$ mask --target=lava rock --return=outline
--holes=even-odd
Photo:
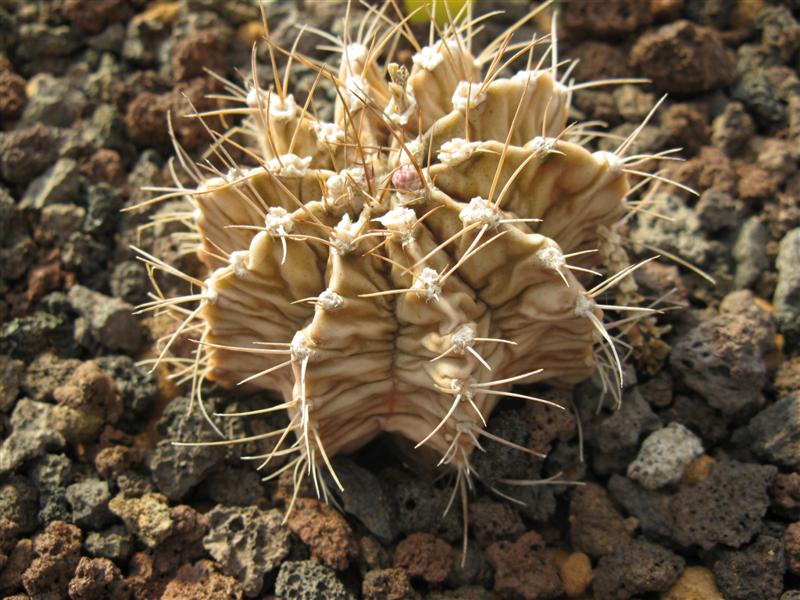
[[[441,585],[447,578],[454,565],[454,552],[451,546],[444,541],[428,533],[413,533],[398,543],[395,549],[394,566],[404,568],[411,578],[419,578],[433,585]]]
[[[56,417],[53,405],[26,399],[21,399],[16,405],[11,417],[11,434],[5,439],[0,447],[0,474],[8,473],[22,466],[25,462],[50,451],[63,449],[65,445],[65,438],[56,428]]]
[[[158,396],[159,392],[156,375],[148,370],[147,367],[136,364],[130,357],[122,355],[98,357],[96,362],[113,380],[123,402],[122,421],[128,423],[140,423],[140,419],[151,406]]]
[[[352,600],[352,596],[347,591],[343,584],[338,580],[334,571],[307,559],[306,561],[287,561],[282,563],[275,584],[275,591],[278,597],[287,600],[315,600],[322,598],[333,600]]]
[[[736,267],[734,283],[737,288],[746,288],[755,285],[763,273],[768,269],[770,262],[766,252],[767,244],[769,240],[769,232],[759,216],[752,216],[745,220],[742,225],[733,249],[733,256],[736,261]]]
[[[90,559],[82,556],[75,570],[74,576],[68,584],[68,592],[71,600],[93,600],[99,598],[110,600],[128,600],[132,593],[123,580],[122,572],[114,563],[105,558],[98,558]]]
[[[111,512],[121,518],[130,532],[134,534],[147,546],[153,548],[165,541],[172,533],[174,529],[174,522],[165,497],[159,494],[150,493],[137,498],[129,498],[119,495],[109,501],[108,506]]]
[[[678,578],[683,571],[685,562],[681,557],[660,546],[642,539],[636,539],[627,544],[619,546],[613,552],[599,559],[592,585],[594,596],[597,600],[627,600],[637,595],[649,592],[662,592],[668,589]]]
[[[740,102],[728,102],[722,113],[713,120],[711,139],[713,145],[721,149],[729,156],[733,156],[740,152],[753,137],[755,133],[755,126],[752,119]]]
[[[593,483],[588,483],[583,486],[577,487],[571,492],[570,511],[570,537],[573,547],[582,551],[594,558],[600,557],[610,553],[616,548],[629,542],[631,538],[630,528],[614,505],[611,499],[603,488]]]
[[[752,441],[751,448],[755,454],[768,462],[792,469],[800,469],[800,394],[793,394],[779,400],[756,415],[747,426],[749,437]]]
[[[147,295],[147,291],[149,283],[146,270],[140,261],[128,260],[116,264],[112,273],[110,284],[112,295],[119,298],[128,303],[134,305],[140,304],[146,301]]]
[[[21,385],[24,373],[24,362],[15,360],[8,356],[0,355],[0,412],[7,412],[14,407]]]
[[[661,27],[657,30],[643,34],[632,48],[629,61],[644,76],[652,80],[654,87],[658,90],[677,94],[694,93],[716,89],[731,83],[735,77],[735,66],[730,55],[716,33],[713,29],[696,25],[689,21],[681,20]]]
[[[111,494],[107,482],[97,479],[88,479],[70,485],[66,491],[66,498],[72,509],[74,522],[81,527],[98,530],[110,523],[113,518],[108,508],[108,503],[111,498]]]
[[[334,508],[316,499],[300,498],[296,502],[294,508],[288,518],[288,527],[311,549],[311,558],[330,568],[341,570],[347,569],[351,560],[356,557],[358,553],[356,541],[349,525],[342,515]]]
[[[762,535],[750,546],[741,551],[730,550],[722,551],[719,558],[714,564],[713,569],[716,581],[726,600],[771,600],[778,597],[783,589],[783,579],[786,568],[782,541],[773,537]]]
[[[85,320],[94,339],[99,343],[112,350],[120,350],[131,353],[136,352],[141,345],[143,334],[140,324],[133,314],[133,307],[117,298],[109,297],[80,285],[75,285],[70,290],[68,295],[71,305]]]
[[[768,488],[777,471],[776,467],[730,461],[723,461],[716,464],[708,477],[696,485],[683,484],[670,502],[672,517],[672,530],[674,539],[683,546],[697,545],[705,549],[711,549],[717,544],[739,547],[751,540],[761,527],[761,521],[769,506]]]
[[[248,597],[255,597],[262,590],[264,574],[278,566],[289,553],[290,545],[290,531],[282,525],[283,515],[276,509],[265,511],[253,506],[244,508],[217,506],[207,514],[211,528],[203,540],[203,545],[212,557],[221,564],[224,572],[241,582]],[[287,590],[298,584],[292,576],[289,580],[284,579],[283,584]],[[285,596],[278,590],[281,597],[291,598],[304,596]],[[281,574],[286,565],[292,563],[284,562],[281,567]],[[317,565],[325,574],[329,570]],[[281,581],[280,573],[277,580]]]
[[[686,568],[681,576],[669,590],[662,596],[662,600],[725,600],[721,594],[715,582],[713,573],[704,567],[696,566],[690,566]]]
[[[786,107],[779,97],[775,89],[761,70],[749,70],[741,75],[732,89],[733,98],[741,101],[759,124],[766,128],[777,128],[785,125],[787,120]]]
[[[53,391],[53,397],[58,403],[54,410],[55,421],[54,426],[69,442],[86,442],[94,440],[106,423],[115,423],[120,417],[122,410],[122,403],[111,378],[93,361],[87,361],[79,366],[72,374],[66,383]]]
[[[625,510],[629,514],[637,520],[639,529],[651,540],[661,543],[665,543],[671,541],[671,516],[669,504],[670,496],[664,493],[645,489],[629,479],[618,474],[614,474],[608,482],[608,491],[612,496]]]
[[[576,2],[564,4],[563,23],[570,35],[575,35],[578,39],[586,37],[606,38],[629,34],[646,28],[652,21],[652,15],[650,5],[636,0],[613,0],[596,4],[587,4]]]
[[[785,519],[792,520],[796,520],[800,519],[800,473],[793,472],[789,474],[779,473],[774,478],[770,491],[771,501],[771,507],[774,512]]]
[[[628,477],[639,482],[643,487],[652,490],[675,483],[680,480],[686,467],[696,458],[703,454],[703,446],[699,438],[681,424],[672,422],[666,427],[651,434],[645,439],[635,460],[628,467]]]
[[[345,457],[337,457],[333,462],[334,471],[345,489],[342,494],[343,506],[345,512],[354,516],[374,535],[383,543],[388,544],[396,537],[396,512],[394,504],[385,485],[370,471],[359,466],[351,460]]]
[[[38,124],[26,129],[0,134],[0,175],[7,181],[13,183],[27,183],[46,169],[56,160],[59,148],[57,135],[53,130]]]
[[[800,522],[790,523],[784,532],[783,542],[784,544],[784,551],[787,567],[790,572],[795,575],[800,574]]]
[[[34,538],[33,546],[35,558],[28,569],[22,574],[22,583],[27,593],[34,598],[66,598],[68,584],[71,579],[80,559],[81,547],[81,532],[79,528],[61,521],[54,521]]]
[[[403,569],[397,568],[369,570],[364,576],[362,584],[362,594],[365,600],[417,600],[420,596],[415,592],[407,573]]]
[[[27,479],[19,475],[11,475],[0,488],[0,518],[15,522],[21,534],[27,534],[33,532],[39,525],[37,513],[37,491]]]
[[[124,563],[130,556],[133,551],[134,545],[134,539],[124,526],[116,525],[102,531],[96,531],[88,533],[84,545],[86,552],[92,556],[97,557],[107,558],[113,561]]]
[[[230,600],[241,600],[243,596],[242,585],[236,579],[226,576],[219,572],[218,566],[209,560],[202,560],[193,565],[186,564],[180,567],[173,578],[167,585],[159,600],[185,600],[190,598],[194,600],[214,600],[222,598]]]
[[[537,532],[530,531],[519,538],[516,542],[500,541],[489,546],[486,551],[487,560],[495,570],[494,590],[504,598],[519,598],[523,600],[535,600],[560,597],[563,593],[563,586],[554,562],[546,551],[544,540]]]
[[[30,479],[39,491],[39,519],[43,524],[57,520],[72,521],[71,511],[66,498],[66,489],[73,480],[74,472],[72,463],[65,454],[46,454],[35,462],[30,472]]]
[[[240,468],[232,467],[226,464],[213,472],[206,478],[202,487],[203,491],[214,503],[229,506],[245,506],[257,504],[264,495],[264,490],[259,473],[255,469],[248,467]]]
[[[482,546],[504,539],[516,539],[524,533],[525,527],[520,517],[508,504],[486,500],[480,500],[469,503],[469,521],[471,532],[478,543]]]
[[[436,487],[426,480],[418,478],[411,480],[403,480],[397,483],[393,491],[397,504],[397,534],[404,535],[419,531],[431,533],[450,542],[455,542],[461,538],[461,526],[455,510],[444,512],[449,500],[449,493]]]
[[[26,81],[20,76],[12,70],[0,68],[0,118],[7,122],[11,121],[18,117],[23,110],[27,102]]]
[[[775,319],[780,330],[786,334],[789,342],[795,346],[800,340],[800,267],[800,227],[788,232],[781,241],[776,264],[778,275],[778,281],[773,300],[775,307]]]

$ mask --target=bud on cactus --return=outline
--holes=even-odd
[[[196,190],[179,190],[193,203],[200,258],[208,268],[208,278],[198,280],[146,254],[150,266],[187,280],[200,291],[184,298],[157,298],[143,309],[167,308],[178,312],[181,323],[160,354],[163,359],[176,338],[190,329],[198,339],[194,374],[227,386],[245,385],[281,394],[282,402],[265,393],[263,408],[246,416],[286,410],[288,427],[220,445],[274,437],[278,442],[261,464],[265,468],[274,457],[289,458],[282,469],[293,469],[295,485],[308,474],[327,499],[324,471],[339,485],[330,457],[357,450],[384,431],[406,437],[432,464],[453,470],[463,499],[475,475],[469,460],[487,438],[529,452],[488,432],[487,420],[503,396],[550,403],[511,389],[514,384],[539,382],[568,387],[596,373],[618,397],[623,375],[619,356],[604,322],[604,310],[625,311],[630,307],[602,305],[600,298],[636,268],[619,262],[627,256],[607,235],[627,214],[628,177],[647,156],[625,156],[639,128],[613,152],[590,152],[581,145],[592,136],[591,124],[567,125],[571,93],[583,86],[558,73],[557,41],[549,36],[520,43],[511,41],[521,21],[483,48],[472,48],[472,33],[478,22],[469,15],[424,46],[403,22],[391,22],[389,5],[367,13],[354,29],[345,22],[345,40],[320,32],[341,54],[336,72],[290,52],[291,61],[304,62],[337,89],[333,123],[318,119],[313,92],[301,103],[276,73],[274,87],[262,90],[254,76],[245,88],[227,85],[237,105],[221,113],[246,116],[243,126],[249,146],[222,133],[214,150],[229,170],[207,177],[178,149],[180,160],[197,182]],[[235,143],[257,166],[236,166],[223,146]],[[396,64],[392,56],[398,40],[414,49],[409,65]],[[613,251],[614,271],[605,261]]]

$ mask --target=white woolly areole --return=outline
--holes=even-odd
[[[345,132],[335,123],[330,123],[321,121],[317,121],[313,125],[314,130],[319,141],[329,144],[335,144],[343,142],[345,138]]]
[[[514,74],[511,78],[511,80],[516,82],[527,83],[529,87],[535,87],[538,82],[538,79],[541,73],[542,72],[538,70],[533,69],[529,70],[522,70]]]
[[[422,148],[422,142],[417,138],[404,143],[405,149],[400,148],[399,153],[399,161],[400,165],[411,164],[415,161],[419,162],[418,160],[421,154]]]
[[[428,301],[438,299],[442,291],[439,273],[434,269],[426,266],[416,278],[412,286],[413,290],[424,297]]]
[[[308,167],[312,161],[312,157],[301,157],[294,154],[284,154],[277,158],[270,159],[267,164],[267,169],[272,173],[286,177],[301,177],[305,176]]]
[[[503,216],[501,211],[493,207],[483,198],[476,196],[471,199],[468,205],[459,212],[459,218],[466,227],[475,223],[481,223],[493,227],[497,227]]]
[[[218,290],[216,288],[216,277],[215,279],[216,271],[211,277],[207,278],[204,282],[204,295],[208,303],[213,305],[217,303],[219,296]]]
[[[439,44],[432,46],[425,46],[417,53],[412,56],[413,63],[423,69],[428,71],[432,71],[443,61],[444,57],[443,53],[439,49]]]
[[[537,152],[543,154],[548,154],[553,152],[557,143],[557,139],[551,137],[535,136],[530,143],[531,147]]]
[[[397,232],[406,233],[411,231],[417,222],[416,213],[411,209],[403,207],[396,207],[375,220],[379,222],[388,230]]]
[[[593,313],[596,303],[588,295],[581,293],[576,296],[574,314],[579,317],[586,317]]]
[[[297,107],[293,95],[289,94],[283,99],[274,93],[269,95],[268,102],[268,109],[270,118],[278,122],[287,121],[295,118],[297,111]],[[262,100],[262,105],[264,104]]]
[[[217,188],[225,186],[228,182],[222,177],[215,176],[207,179],[202,182],[199,190],[200,192],[213,190]]]
[[[342,296],[330,289],[326,289],[318,296],[318,305],[325,311],[332,311],[342,307],[344,303],[344,300]]]
[[[599,161],[604,162],[608,165],[610,171],[614,173],[622,172],[623,166],[623,160],[614,153],[606,151],[597,151],[593,153],[593,157]]]
[[[359,75],[349,75],[345,81],[345,88],[343,91],[343,95],[346,102],[347,106],[350,111],[357,111],[363,107],[363,99],[368,97],[369,87],[364,79]]]
[[[477,82],[460,81],[452,97],[453,108],[462,111],[466,111],[467,107],[474,108],[481,104],[486,98],[486,93],[480,93],[481,84]]]
[[[304,360],[313,358],[316,352],[309,344],[303,331],[299,330],[295,334],[290,345],[290,352],[292,360],[296,362],[300,362]]]
[[[352,167],[333,174],[326,181],[327,195],[323,198],[323,202],[327,209],[332,209],[343,204],[345,201],[344,197],[347,192],[358,192],[367,187],[367,181],[363,167]]]
[[[567,264],[563,254],[560,249],[554,246],[547,246],[537,250],[536,255],[537,259],[547,268],[555,271],[559,271]]]
[[[457,329],[452,335],[452,342],[456,353],[462,355],[466,352],[468,347],[472,347],[477,333],[475,326],[472,324],[464,324]]]
[[[247,264],[249,260],[249,252],[245,250],[231,252],[229,256],[229,262],[235,276],[240,279],[246,278],[248,274],[248,268]]]
[[[368,53],[368,49],[365,45],[358,43],[351,43],[343,49],[342,60],[347,61],[351,64],[356,63],[364,64]]]
[[[344,255],[354,251],[356,246],[355,241],[359,235],[363,225],[361,219],[354,222],[348,213],[345,213],[339,222],[335,227],[331,235],[331,241],[336,252],[341,255]]]
[[[284,234],[292,231],[294,224],[292,214],[282,207],[277,206],[275,207],[270,207],[265,217],[265,225],[266,229],[271,235],[280,234]]]
[[[454,138],[442,144],[437,155],[439,161],[447,166],[454,166],[459,164],[470,158],[478,148],[481,142],[476,141],[470,142],[462,138]]]

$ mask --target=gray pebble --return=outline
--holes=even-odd
[[[53,405],[34,401],[27,399],[22,399],[16,405],[11,417],[11,434],[5,439],[0,447],[0,474],[8,473],[20,467],[27,461],[43,454],[49,450],[61,450],[65,444],[65,440],[61,434],[54,429],[55,417]]]
[[[393,540],[396,534],[396,517],[393,503],[386,487],[372,472],[360,467],[348,458],[342,457],[334,460],[333,466],[337,476],[345,490],[342,494],[344,506],[344,511],[358,518],[372,534],[382,542],[388,544]]]
[[[334,571],[312,561],[287,561],[282,564],[277,578],[275,587],[277,595],[284,600],[317,600],[321,598],[328,600],[351,600],[352,596],[347,591],[343,584],[338,580]]]
[[[760,217],[751,215],[742,225],[733,249],[733,256],[736,262],[736,268],[734,281],[736,288],[748,288],[753,286],[769,266],[769,260],[766,253],[766,247],[769,240],[769,234]]]
[[[73,36],[69,27],[65,26],[51,26],[42,22],[22,23],[18,31],[18,43],[16,47],[16,53],[19,58],[28,61],[39,58],[67,56],[78,48],[78,42]]]
[[[0,518],[5,518],[16,523],[21,534],[30,534],[39,526],[37,494],[35,487],[24,477],[17,475],[12,475],[0,488]]]
[[[134,543],[134,538],[123,525],[116,525],[102,531],[95,531],[88,533],[84,542],[84,546],[88,554],[95,557],[100,557],[107,558],[113,561],[120,562],[126,561],[133,551]]]
[[[775,307],[775,319],[780,330],[786,335],[791,345],[798,344],[800,332],[800,227],[788,232],[781,241],[776,264],[778,275],[778,281],[773,300]]]
[[[98,530],[111,522],[113,517],[108,509],[108,501],[112,498],[107,481],[97,479],[88,479],[70,485],[66,490],[66,498],[72,509],[73,521],[83,528]]]
[[[126,260],[116,264],[112,273],[110,283],[112,295],[120,298],[124,301],[133,305],[137,305],[146,301],[149,287],[149,283],[146,270],[141,262],[134,260]]]
[[[793,470],[800,469],[800,393],[795,393],[779,400],[759,413],[752,419],[747,427],[749,436],[751,440],[751,448],[756,455],[769,462]]]
[[[772,600],[777,597],[783,589],[784,574],[786,569],[783,542],[773,537],[763,535],[751,546],[743,550],[727,550],[720,553],[720,557],[714,564],[713,569],[715,580],[726,600]]]
[[[25,366],[23,362],[4,355],[0,355],[0,412],[7,412],[12,409],[18,395],[25,370]]]
[[[52,204],[74,202],[78,199],[82,178],[76,161],[70,158],[61,158],[43,174],[32,181],[28,186],[20,203],[20,207],[39,209]]]
[[[80,285],[75,285],[70,290],[68,296],[73,308],[84,318],[95,341],[112,350],[121,350],[133,353],[138,349],[142,341],[143,333],[141,326],[134,315],[132,306],[117,298],[109,297]]]

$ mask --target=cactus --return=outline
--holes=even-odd
[[[571,95],[577,88],[613,82],[572,83],[569,68],[561,75],[556,38],[548,36],[521,42],[511,39],[532,13],[477,52],[472,49],[473,31],[482,20],[471,15],[441,31],[432,23],[430,44],[421,44],[401,16],[392,21],[390,3],[378,10],[370,7],[353,29],[346,21],[343,40],[319,31],[340,55],[338,71],[270,45],[275,85],[263,90],[254,73],[245,88],[226,82],[234,106],[194,116],[201,118],[244,115],[243,125],[213,135],[212,151],[222,166],[199,169],[179,147],[178,157],[197,187],[169,189],[151,202],[178,196],[188,197],[198,254],[208,270],[207,279],[196,278],[142,251],[148,266],[185,280],[196,293],[168,299],[159,290],[143,310],[173,310],[181,321],[157,358],[165,361],[175,340],[191,331],[197,342],[194,360],[177,362],[191,377],[197,402],[203,379],[279,393],[280,401],[265,393],[263,409],[224,416],[257,416],[286,410],[288,426],[246,438],[211,442],[218,445],[270,440],[270,450],[257,458],[261,468],[282,464],[274,473],[291,471],[296,486],[309,475],[320,495],[329,498],[324,471],[341,488],[330,457],[358,449],[384,431],[406,437],[432,465],[452,469],[463,501],[475,476],[469,460],[487,438],[532,453],[487,431],[487,420],[503,396],[548,403],[511,387],[533,381],[570,387],[595,373],[617,399],[622,382],[622,362],[603,313],[635,310],[615,317],[616,326],[652,309],[602,304],[615,284],[634,286],[625,250],[610,233],[628,213],[629,177],[659,178],[637,170],[637,165],[654,156],[626,155],[641,127],[612,152],[591,152],[584,148],[596,123],[567,124]],[[306,100],[300,102],[287,90],[292,62],[312,68],[317,78]],[[320,82],[330,83],[337,93],[333,122],[319,120],[313,95]],[[411,63],[402,66],[392,57],[399,41],[414,49]],[[282,82],[276,67],[278,52],[290,57]],[[251,166],[236,165],[226,146],[249,158]]]

